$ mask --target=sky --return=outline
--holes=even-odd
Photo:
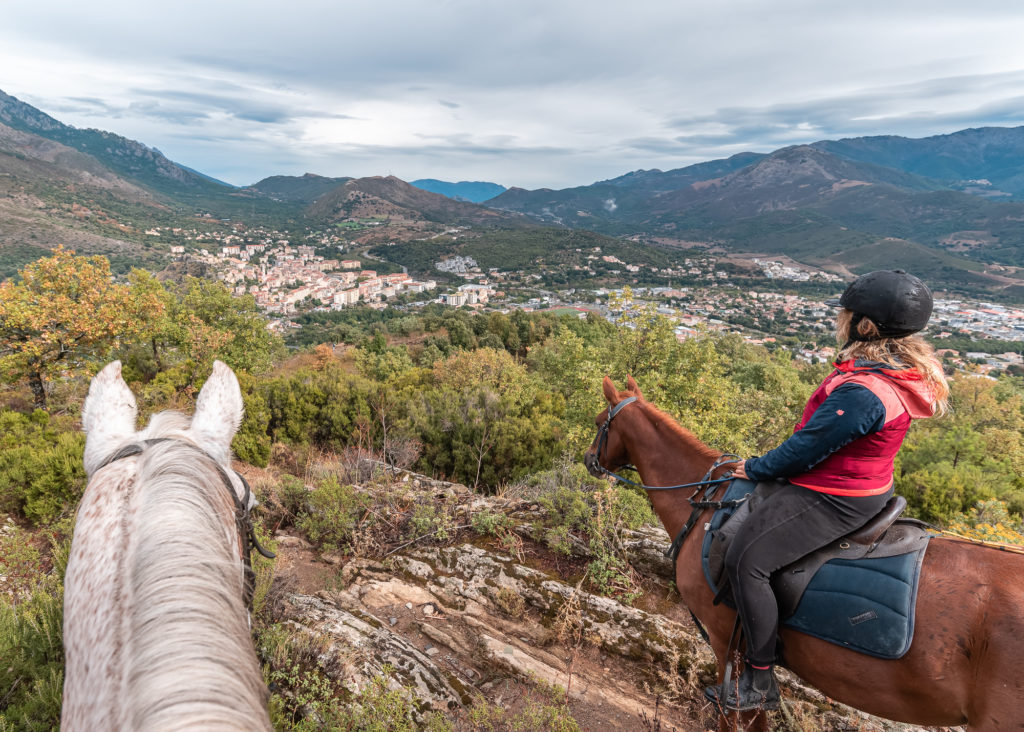
[[[930,136],[972,127],[1024,125],[1024,4],[1001,0],[922,0],[835,2],[824,0],[533,0],[177,0],[165,3],[111,0],[5,0],[0,28],[0,89],[70,125],[108,130],[157,148],[174,161],[235,185],[247,185],[272,175],[370,176],[488,181],[531,189],[580,186],[640,169],[672,169],[745,151],[768,152],[789,145],[864,135]]]

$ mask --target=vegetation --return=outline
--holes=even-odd
[[[147,412],[171,407],[187,411],[215,357],[237,369],[248,411],[234,446],[241,457],[257,466],[271,463],[282,476],[254,487],[264,507],[262,536],[291,525],[321,549],[379,557],[403,543],[448,541],[467,529],[516,553],[522,545],[510,517],[491,511],[462,512],[444,496],[410,497],[399,482],[377,481],[382,472],[407,468],[491,494],[524,489],[546,510],[532,533],[557,553],[581,548],[590,558],[576,579],[592,590],[630,602],[641,590],[621,547],[623,530],[654,521],[643,494],[590,478],[577,461],[595,434],[594,417],[604,407],[599,383],[607,373],[621,386],[631,374],[649,399],[717,449],[748,455],[771,449],[787,436],[807,397],[829,368],[796,363],[783,351],[771,353],[732,336],[699,335],[679,343],[667,319],[631,301],[631,292],[612,303],[621,323],[538,314],[484,314],[429,308],[417,314],[354,308],[336,316],[309,316],[309,329],[337,330],[339,348],[324,346],[286,356],[249,299],[234,299],[222,286],[196,279],[170,286],[138,271],[124,282],[112,281],[102,260],[61,251],[25,268],[19,280],[0,291],[0,331],[5,339],[0,397],[0,511],[17,522],[12,533],[0,533],[0,571],[16,585],[0,604],[0,728],[49,729],[59,717],[61,577],[70,517],[84,485],[81,463],[83,439],[75,426],[90,373],[115,356]],[[954,377],[950,415],[913,424],[897,462],[896,489],[909,500],[911,514],[973,538],[1021,544],[1024,489],[1024,380],[1008,376],[995,380],[959,374]],[[344,729],[402,729],[412,715],[410,699],[383,682],[346,698],[317,664],[317,649],[297,647],[276,624],[268,591],[270,567],[259,560],[256,623],[268,680],[280,687],[271,711],[280,728],[308,729],[318,717]],[[574,729],[564,705],[540,692],[526,707],[514,711],[480,705],[472,711],[481,729]],[[45,370],[46,409],[34,409],[33,363]],[[94,330],[84,310],[94,306],[126,326]],[[499,598],[510,614],[520,613],[515,596]]]

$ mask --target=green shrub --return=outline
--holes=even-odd
[[[19,514],[37,525],[53,522],[61,513],[73,508],[81,497],[85,484],[85,475],[82,461],[85,439],[83,434],[72,430],[69,420],[55,418],[40,409],[29,415],[6,411],[0,412],[0,511]]]
[[[324,550],[341,550],[350,545],[354,531],[370,505],[369,498],[356,490],[354,486],[341,484],[335,476],[330,476],[315,490],[308,494],[308,504],[301,509],[297,526],[313,544]]]
[[[566,692],[561,687],[538,683],[535,688],[527,690],[522,699],[522,703],[513,708],[494,704],[482,698],[478,699],[469,711],[469,719],[474,729],[490,732],[503,732],[507,730],[517,732],[579,732],[580,728],[579,723],[574,719],[566,701]]]
[[[419,503],[414,508],[408,522],[410,533],[410,538],[416,538],[433,535],[436,540],[443,541],[448,540],[455,530],[454,518],[446,505],[439,506],[434,503]]]
[[[60,720],[63,679],[63,649],[62,645],[63,591],[61,583],[68,547],[64,546],[55,553],[55,568],[51,573],[42,577],[28,596],[16,603],[0,599],[0,712],[0,730],[12,729],[35,731],[58,729]]]

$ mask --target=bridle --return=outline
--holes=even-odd
[[[606,475],[624,483],[650,491],[661,491],[694,488],[687,500],[693,509],[690,516],[664,555],[672,559],[673,563],[677,560],[683,541],[696,523],[700,515],[707,509],[717,510],[726,507],[735,507],[749,499],[750,493],[738,499],[727,501],[715,501],[711,499],[719,484],[733,480],[731,470],[717,478],[712,478],[713,473],[723,466],[739,462],[739,455],[724,453],[718,457],[699,481],[669,486],[652,486],[630,480],[600,464],[602,450],[606,445],[612,420],[625,407],[637,401],[638,396],[630,396],[613,405],[609,404],[607,418],[599,428],[594,442],[596,446],[591,460],[591,454],[585,455],[584,461],[589,471],[596,476]],[[628,464],[617,468],[637,471],[634,466]],[[698,500],[694,500],[703,487],[705,494]]]
[[[249,506],[251,488],[244,476],[236,471],[232,471],[241,482],[244,489],[243,499],[238,497],[228,473],[209,453],[197,446],[185,441],[167,437],[149,439],[126,445],[116,451],[101,462],[94,472],[116,461],[143,453],[146,448],[164,442],[177,442],[194,450],[209,458],[217,470],[224,485],[234,502],[236,527],[243,541],[242,558],[244,569],[244,582],[243,599],[247,608],[252,611],[255,588],[255,575],[252,565],[251,554],[254,549],[265,558],[272,559],[277,555],[263,547],[256,536]]]

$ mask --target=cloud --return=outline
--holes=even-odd
[[[170,157],[216,177],[242,184],[288,170],[341,176],[394,172],[406,177],[494,180],[524,187],[566,187],[614,177],[638,168],[669,169],[746,150],[764,152],[787,145],[845,136],[899,134],[916,137],[976,126],[1022,124],[1024,77],[1024,6],[999,0],[823,3],[818,0],[738,0],[732,2],[648,0],[627,4],[576,0],[481,3],[474,0],[353,0],[347,3],[292,0],[286,10],[268,0],[212,4],[194,0],[158,5],[119,0],[92,3],[52,0],[46,3],[9,3],[0,30],[0,86],[69,124],[107,129],[166,151]]]

